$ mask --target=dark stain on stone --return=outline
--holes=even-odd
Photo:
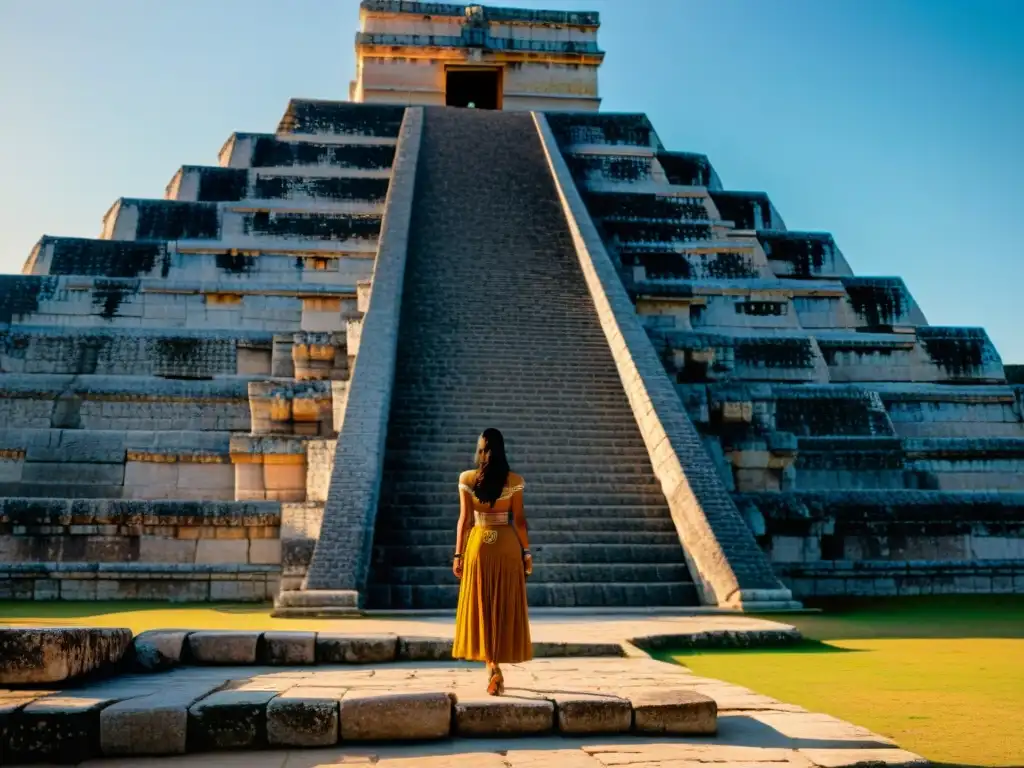
[[[744,230],[764,229],[769,230],[774,229],[770,201],[766,193],[754,192],[722,191],[710,191],[710,195],[716,206],[722,219],[732,221],[737,229]],[[760,226],[758,226],[757,214],[760,214]]]
[[[381,217],[377,215],[350,214],[346,215],[314,214],[271,214],[267,212],[258,212],[246,221],[248,232],[261,235],[293,237],[330,241],[341,241],[351,239],[371,239],[380,235]]]
[[[234,202],[246,199],[248,188],[248,171],[244,169],[213,167],[198,167],[199,185],[197,199],[204,202],[214,202],[225,201]]]
[[[578,182],[593,178],[604,179],[623,182],[633,182],[650,179],[652,175],[651,159],[646,158],[623,156],[604,156],[569,154],[564,157],[573,176]]]
[[[591,216],[597,218],[618,218],[703,221],[708,220],[708,214],[701,199],[663,195],[607,192],[586,194],[585,201]]]
[[[901,322],[910,305],[910,297],[902,280],[898,278],[843,278],[843,283],[854,310],[868,328],[890,327]]]
[[[52,298],[56,292],[58,281],[56,277],[37,275],[0,275],[0,322],[9,323],[15,316],[35,314],[38,310],[40,301]]]
[[[564,148],[576,144],[604,144],[652,147],[652,141],[657,142],[653,127],[646,115],[641,113],[629,114],[573,113],[548,113],[547,117],[549,125],[560,147]]]
[[[270,137],[261,137],[254,141],[252,156],[252,168],[322,165],[373,170],[389,168],[393,162],[395,147],[391,145],[342,145],[307,142],[288,142]]]
[[[216,239],[219,235],[220,225],[217,205],[213,203],[157,200],[139,200],[134,201],[138,208],[137,238],[141,240]]]
[[[658,152],[657,158],[669,181],[672,185],[710,187],[714,173],[708,157],[702,154],[679,152]]]
[[[750,366],[774,369],[807,369],[813,367],[814,349],[811,340],[798,338],[758,338],[754,339],[737,339],[734,346],[735,359],[739,363]]]
[[[977,374],[985,363],[998,358],[985,331],[979,328],[966,328],[929,326],[917,329],[918,337],[928,354],[935,363],[954,377],[966,377]]]
[[[762,232],[757,235],[768,259],[787,262],[791,265],[790,276],[796,278],[815,278],[822,270],[826,257],[834,255],[836,245],[831,235],[826,233],[792,232],[770,234]]]
[[[389,183],[389,179],[373,178],[347,178],[341,177],[315,178],[302,178],[279,176],[257,176],[254,184],[253,197],[257,199],[290,199],[307,196],[313,198],[344,202],[354,201],[381,202],[386,198]]]
[[[82,238],[54,238],[48,242],[52,245],[52,258],[49,272],[53,275],[91,275],[115,278],[132,278],[149,273],[155,268],[158,258],[162,263],[169,258],[164,247],[156,243],[88,239]]]
[[[711,239],[712,231],[710,225],[694,223],[661,221],[625,220],[601,220],[601,227],[608,237],[619,242],[637,242],[652,243],[685,242]]]
[[[140,282],[137,280],[95,279],[91,298],[93,306],[98,308],[100,316],[109,321],[118,315],[118,309],[127,297],[137,295],[140,288]]]
[[[235,252],[222,252],[215,255],[216,267],[225,272],[233,274],[249,274],[255,269],[256,257],[246,254],[242,254]]]
[[[320,133],[397,138],[405,111],[404,106],[362,104],[347,102],[337,102],[293,100],[290,104],[286,115],[278,129],[290,133]]]

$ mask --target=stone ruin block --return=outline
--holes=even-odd
[[[331,382],[325,381],[267,381],[248,383],[252,430],[253,435],[300,435],[313,436],[333,434],[333,408]]]
[[[299,502],[307,499],[307,463],[306,440],[300,437],[279,435],[234,435],[231,440],[231,459],[235,469],[235,500],[272,500],[286,502]]]
[[[294,333],[291,348],[294,378],[300,381],[315,380],[346,380],[349,375],[349,354],[347,344],[347,336],[339,333],[313,332]]]

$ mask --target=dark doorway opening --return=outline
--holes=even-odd
[[[496,110],[500,108],[500,72],[496,69],[452,69],[447,71],[446,90],[446,106],[467,107],[471,104],[478,109]]]

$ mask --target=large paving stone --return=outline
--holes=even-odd
[[[634,730],[643,733],[659,733],[681,735],[714,735],[717,731],[717,705],[714,699],[691,690],[673,689],[650,689],[630,696],[634,711]]]
[[[185,682],[162,685],[159,692],[118,702],[102,710],[100,714],[100,746],[104,755],[158,755],[185,754],[187,746],[188,710],[192,704],[225,684],[225,680],[210,679],[203,681]]]
[[[305,632],[269,631],[263,633],[262,662],[272,665],[292,666],[315,664],[316,632]]]
[[[924,768],[932,763],[916,754],[900,749],[818,749],[810,748],[798,750],[800,755],[805,758],[816,768]]]
[[[458,735],[463,736],[533,735],[551,731],[554,724],[555,705],[548,700],[503,696],[499,697],[485,696],[479,697],[457,695],[454,713],[455,728]]]
[[[132,641],[132,632],[128,629],[102,628],[0,628],[0,685],[36,685],[60,682],[94,672],[108,672],[123,658]]]
[[[110,703],[109,699],[58,693],[31,702],[9,718],[3,753],[5,761],[12,763],[35,762],[75,763],[100,755],[99,718],[101,709]]]
[[[453,639],[430,637],[402,637],[398,638],[397,659],[404,661],[448,661],[452,660]]]
[[[560,732],[569,734],[616,733],[630,732],[633,714],[631,702],[622,698],[611,696],[565,693],[557,693],[549,696],[555,702],[557,726]]]
[[[138,669],[148,672],[162,671],[180,665],[185,642],[190,632],[186,630],[150,630],[142,633],[134,638],[135,664]]]
[[[321,632],[316,635],[316,662],[327,664],[338,664],[342,663],[361,664],[384,663],[394,661],[397,653],[398,637],[390,634],[368,635],[363,636]]]
[[[268,741],[271,746],[286,746],[307,747],[328,746],[336,744],[339,738],[339,707],[340,695],[330,696],[326,688],[298,687],[287,691],[273,698],[267,705],[266,724]]]
[[[359,741],[421,740],[445,738],[450,734],[452,701],[448,693],[440,692],[397,693],[387,691],[364,691],[347,691],[340,703],[341,741]]]
[[[261,633],[257,632],[215,631],[200,631],[189,634],[188,645],[191,657],[196,662],[205,664],[238,665],[255,664],[257,655],[257,649]]]
[[[533,650],[534,658],[587,657],[621,657],[625,655],[621,644],[612,642],[605,643],[593,642],[562,642],[540,641],[533,643]]]
[[[188,711],[188,747],[190,751],[230,749],[249,749],[266,746],[266,713],[268,703],[278,692],[269,690],[227,690],[211,694],[192,705]]]

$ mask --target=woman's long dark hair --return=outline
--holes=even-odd
[[[488,428],[482,434],[483,446],[478,446],[476,461],[478,470],[473,487],[474,494],[479,501],[493,506],[500,497],[505,487],[510,470],[505,448],[503,434],[495,428]]]

